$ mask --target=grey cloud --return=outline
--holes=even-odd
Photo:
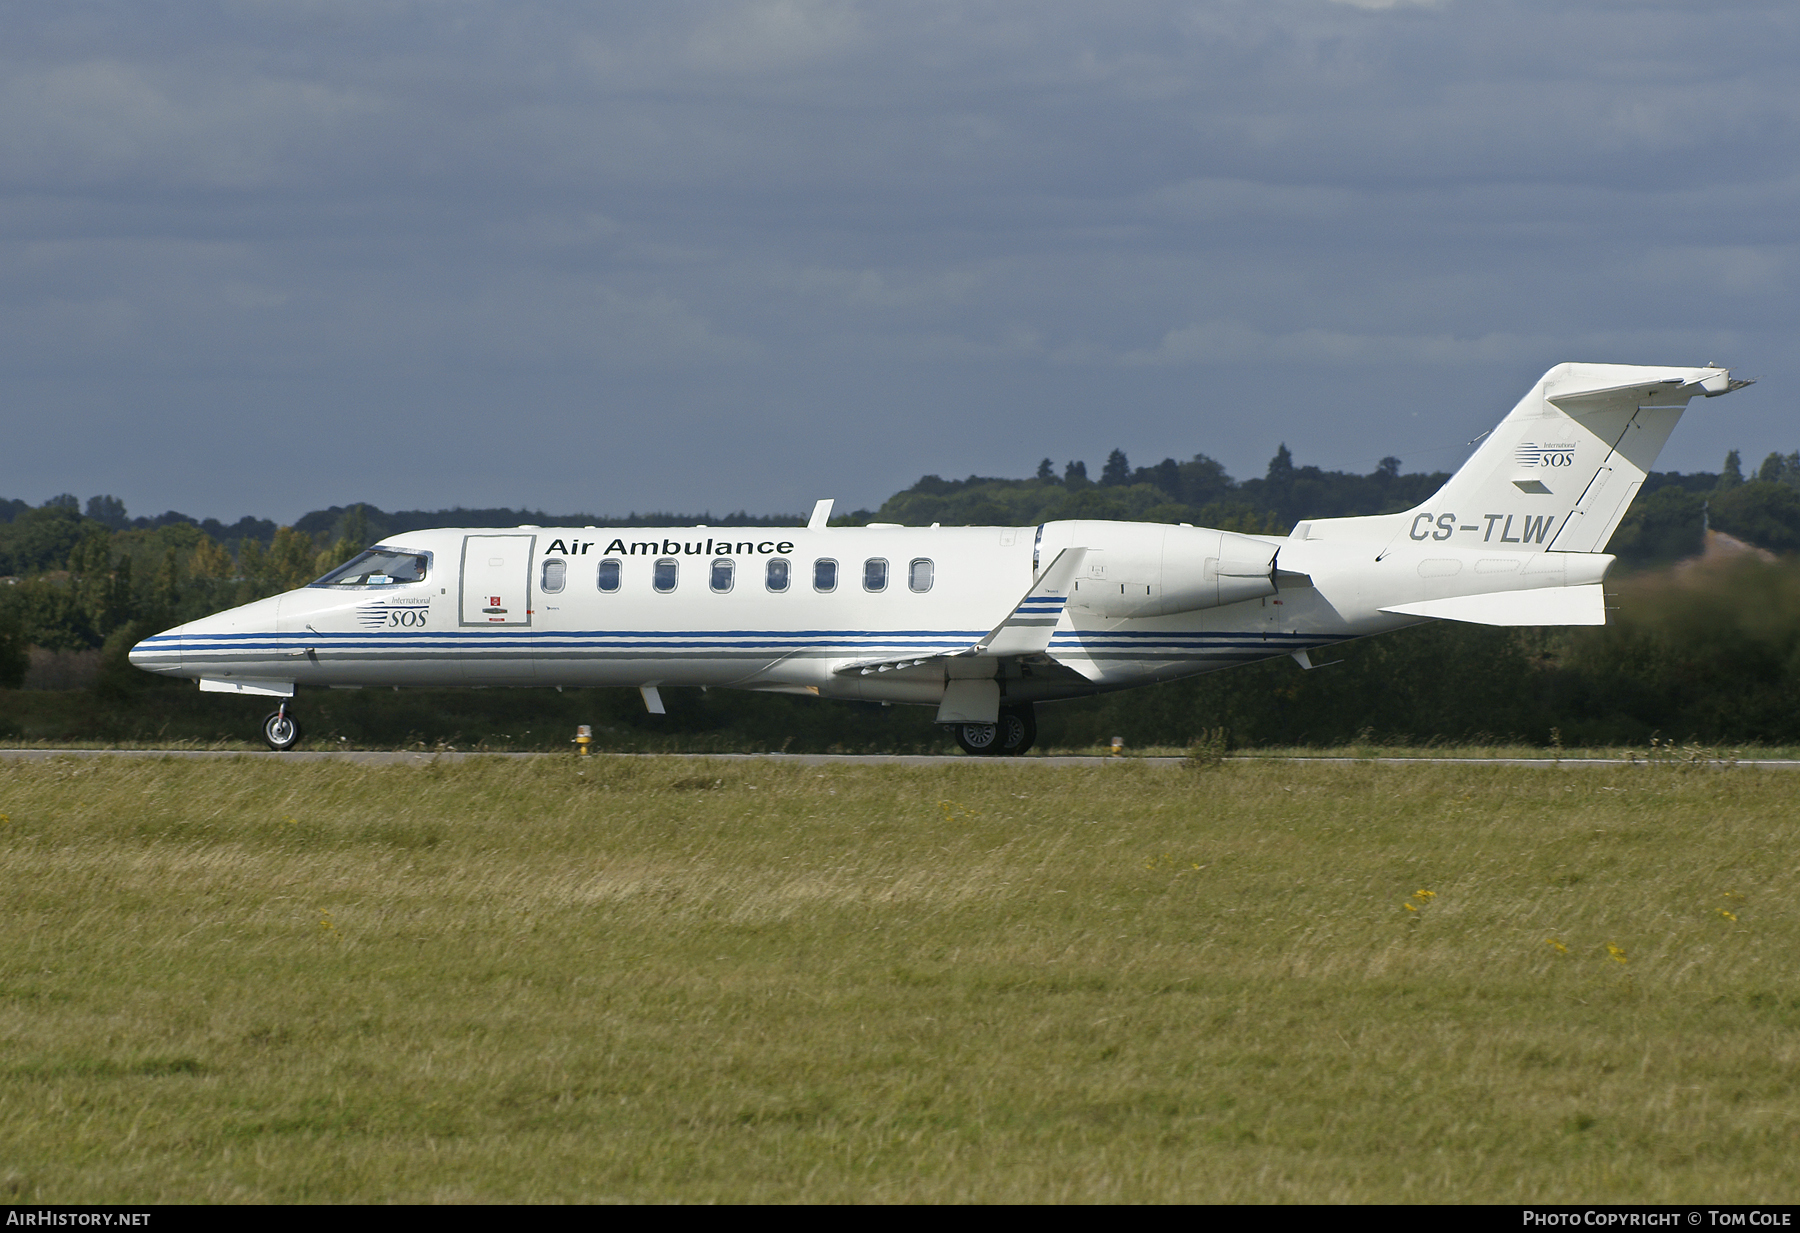
[[[1782,409],[1794,381],[1796,55],[1800,21],[1788,3],[1393,3],[1376,0],[891,5],[771,0],[739,4],[82,4],[15,10],[0,63],[0,366],[21,442],[0,461],[0,496],[115,490],[133,506],[293,515],[321,501],[365,499],[393,505],[522,501],[549,506],[802,509],[827,480],[844,500],[870,503],[925,471],[1022,472],[1040,457],[1214,453],[1240,473],[1257,471],[1280,439],[1320,463],[1411,452],[1422,423],[1477,424],[1562,358],[1734,362],[1762,372],[1765,385],[1670,445],[1676,466],[1800,446]],[[371,424],[429,440],[430,469],[346,466],[344,439]],[[518,426],[572,447],[533,454]]]

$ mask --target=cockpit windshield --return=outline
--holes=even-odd
[[[310,584],[314,586],[355,587],[399,585],[424,581],[429,569],[429,554],[408,552],[391,548],[377,547],[363,552],[353,559]]]

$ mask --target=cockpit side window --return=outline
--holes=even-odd
[[[429,573],[431,553],[404,552],[393,548],[377,547],[363,552],[347,563],[328,573],[309,585],[339,587],[363,587],[403,585],[425,581]]]

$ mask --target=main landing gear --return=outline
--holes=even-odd
[[[995,724],[969,723],[952,725],[958,745],[968,754],[982,756],[1017,756],[1027,751],[1035,742],[1037,730],[1032,704],[1028,702],[1002,708]]]
[[[288,704],[284,701],[277,710],[266,716],[262,722],[262,735],[272,750],[285,751],[292,749],[301,740],[301,729],[297,721],[288,711]]]

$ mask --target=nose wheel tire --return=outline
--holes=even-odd
[[[262,736],[272,750],[283,751],[292,749],[301,739],[301,729],[296,719],[283,708],[266,716],[262,722]]]

